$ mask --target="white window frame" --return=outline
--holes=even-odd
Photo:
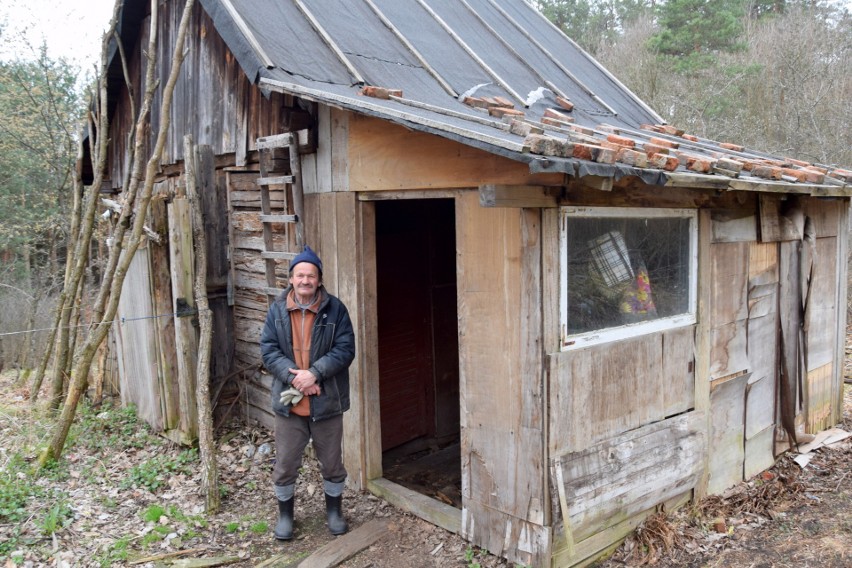
[[[569,351],[662,331],[696,324],[698,275],[698,250],[697,209],[637,208],[609,207],[585,207],[567,206],[560,208],[560,333],[561,351]],[[689,220],[690,255],[688,311],[682,314],[641,322],[612,327],[571,335],[567,335],[568,299],[567,282],[568,278],[567,224],[571,218],[684,218]]]

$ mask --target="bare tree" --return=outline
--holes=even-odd
[[[104,312],[95,314],[94,320],[75,362],[68,392],[63,409],[48,446],[39,457],[39,464],[43,466],[61,455],[81,396],[86,387],[93,359],[108,332],[116,314],[125,276],[143,236],[144,223],[152,195],[155,177],[158,171],[170,124],[171,108],[174,90],[185,55],[184,46],[187,29],[195,0],[188,0],[181,17],[168,79],[163,88],[158,130],[155,143],[143,169],[145,133],[149,125],[149,113],[155,93],[159,86],[156,76],[157,31],[158,23],[156,3],[152,3],[149,38],[147,49],[146,88],[138,117],[135,123],[135,142],[133,167],[118,224],[120,226],[132,219],[131,231],[126,244],[121,241],[113,242],[113,253],[118,255],[114,274],[109,278],[104,277],[99,290],[98,301],[104,298]],[[93,220],[86,216],[80,238],[90,239]],[[104,169],[105,153],[98,151],[97,156],[96,171]],[[101,78],[106,76],[106,56],[102,55]],[[100,130],[99,149],[106,145],[104,130]],[[101,107],[106,98],[105,85],[101,90]]]
[[[206,240],[197,184],[198,159],[197,148],[192,145],[191,137],[187,135],[184,140],[184,158],[187,194],[189,199],[192,218],[192,228],[195,256],[195,275],[194,284],[195,300],[200,326],[200,339],[198,349],[198,362],[196,368],[196,378],[199,446],[201,455],[202,473],[202,490],[205,496],[206,509],[208,513],[216,512],[220,505],[218,470],[212,424],[212,412],[210,400],[210,353],[212,334],[212,315],[207,298],[206,283],[207,262],[206,251]]]

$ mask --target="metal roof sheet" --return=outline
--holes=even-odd
[[[723,178],[707,185],[732,187],[727,179],[760,190],[846,195],[850,188],[844,171],[825,168],[829,176],[793,173],[810,165],[772,158],[764,153],[732,150],[715,142],[675,136],[674,148],[659,147],[649,138],[657,136],[664,120],[524,0],[241,0],[199,0],[250,79],[268,90],[278,90],[406,125],[530,164],[531,171],[559,171],[574,176],[594,175],[619,178],[625,175],[637,175],[647,182],[663,185],[686,175],[700,182],[704,178]],[[631,139],[632,148],[649,156],[656,152],[678,159],[630,162],[610,138],[614,133]],[[400,95],[380,98],[362,95],[364,85],[402,91]],[[611,152],[596,151],[592,160],[582,152],[568,152],[575,145],[603,146]],[[718,166],[719,159],[743,162],[735,171]],[[509,103],[524,114],[500,118]],[[526,136],[531,132],[560,143],[546,144]],[[571,111],[558,103],[557,96],[570,101]],[[504,110],[494,110],[495,96]],[[711,163],[696,162],[696,155]],[[524,124],[512,128],[511,120]]]

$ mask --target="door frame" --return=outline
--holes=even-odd
[[[357,389],[360,419],[357,430],[360,435],[361,456],[359,461],[361,466],[360,486],[394,505],[446,530],[457,534],[461,533],[462,511],[444,503],[387,480],[383,477],[379,388],[377,303],[376,220],[375,201],[384,200],[417,199],[457,199],[460,190],[412,190],[357,193],[356,222],[360,236],[358,240],[362,262],[358,275],[360,293],[357,309],[360,315],[356,330],[361,351],[359,356]]]

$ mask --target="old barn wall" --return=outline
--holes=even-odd
[[[197,6],[190,21],[185,44],[187,52],[175,89],[171,111],[171,124],[161,163],[165,165],[175,164],[183,160],[183,137],[190,134],[196,144],[210,146],[215,156],[232,155],[233,165],[244,166],[248,152],[254,150],[256,138],[285,131],[290,117],[283,94],[273,92],[267,97],[249,82],[233,55],[215,30],[211,19]],[[115,113],[112,118],[110,137],[115,141],[110,147],[109,162],[109,180],[113,188],[122,187],[128,168],[126,161],[128,141],[134,125],[130,110],[130,91],[125,87],[120,92]],[[165,84],[171,65],[171,57],[177,37],[177,29],[185,1],[159,3],[158,34],[159,38],[157,55],[159,60],[156,76],[161,85]],[[141,54],[148,44],[151,17],[146,17],[141,24],[141,33],[136,49],[128,54],[128,67],[135,100],[135,109],[139,109],[144,92],[147,61]],[[151,110],[151,127],[148,131],[148,148],[152,147],[160,123],[161,101],[161,88],[156,95]]]

